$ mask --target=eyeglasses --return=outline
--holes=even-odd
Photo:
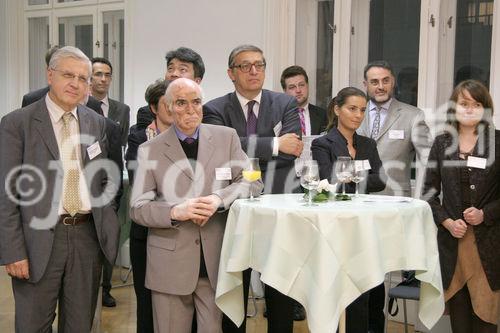
[[[255,67],[255,70],[258,72],[262,72],[264,71],[266,67],[266,63],[264,62],[257,62],[253,63],[245,63],[238,65],[234,65],[230,68],[238,68],[241,72],[246,73],[250,72],[252,67]]]
[[[57,72],[61,73],[61,75],[65,80],[72,81],[76,78],[78,79],[78,83],[83,84],[88,84],[89,82],[89,78],[85,76],[72,73],[52,68],[51,70]]]
[[[108,79],[112,78],[112,74],[111,73],[97,72],[95,73],[93,73],[92,76],[96,78],[103,78],[103,77],[107,79]]]

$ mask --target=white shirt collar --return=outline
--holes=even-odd
[[[45,99],[47,108],[49,112],[50,117],[52,118],[54,122],[59,122],[64,114],[67,112],[64,110],[58,105],[50,98],[49,94],[47,94]],[[74,117],[78,120],[77,111],[77,107],[74,107],[70,112],[72,113]]]
[[[380,106],[382,112],[383,111],[388,111],[390,107],[391,103],[393,99],[394,98],[390,98],[389,100]],[[369,111],[376,111],[377,107],[377,105],[373,102],[370,99],[369,106]]]
[[[250,100],[241,95],[238,91],[236,91],[236,95],[241,106],[243,110],[246,110],[246,106]],[[262,89],[255,98],[251,99],[257,102],[256,103],[260,105],[260,103],[262,95]]]

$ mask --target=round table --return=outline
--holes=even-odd
[[[306,310],[310,332],[335,332],[341,314],[347,306],[361,294],[382,283],[387,272],[398,270],[416,270],[416,276],[421,282],[421,294],[419,306],[419,317],[423,324],[430,328],[438,321],[444,310],[444,303],[436,235],[437,231],[429,205],[424,201],[410,198],[369,195],[363,195],[351,201],[330,201],[310,207],[305,206],[301,194],[262,195],[256,203],[245,199],[236,200],[231,207],[228,217],[221,254],[215,304],[239,326],[244,319],[243,300],[242,271],[249,268],[259,271],[263,282],[300,302]]]

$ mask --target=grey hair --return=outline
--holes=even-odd
[[[198,90],[200,93],[201,98],[203,98],[203,91],[200,85],[194,81],[190,79],[184,78],[179,78],[169,83],[165,93],[165,98],[168,109],[171,111],[173,106],[173,91],[178,89],[180,87],[189,86],[194,88]]]
[[[88,57],[79,49],[75,47],[71,46],[67,46],[60,48],[56,51],[55,51],[50,60],[49,65],[49,69],[56,69],[62,59],[71,58],[85,62],[88,68],[88,77],[90,78],[92,71],[92,64]]]
[[[228,67],[231,68],[234,66],[234,61],[236,56],[241,53],[244,52],[250,51],[251,52],[257,52],[261,54],[262,54],[265,63],[265,59],[263,55],[263,51],[259,48],[256,46],[249,44],[246,44],[238,46],[232,50],[229,56],[228,63]]]

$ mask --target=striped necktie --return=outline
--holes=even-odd
[[[256,134],[257,120],[257,118],[253,110],[253,108],[256,102],[252,100],[247,103],[248,109],[247,114],[248,112],[247,121],[247,136],[253,135]]]
[[[377,107],[372,129],[371,133],[371,137],[372,139],[376,139],[378,137],[380,130],[381,112],[381,108],[379,107]]]
[[[301,127],[302,135],[306,135],[306,130],[305,117],[304,112],[305,112],[304,108],[298,108],[299,114],[300,123]]]

